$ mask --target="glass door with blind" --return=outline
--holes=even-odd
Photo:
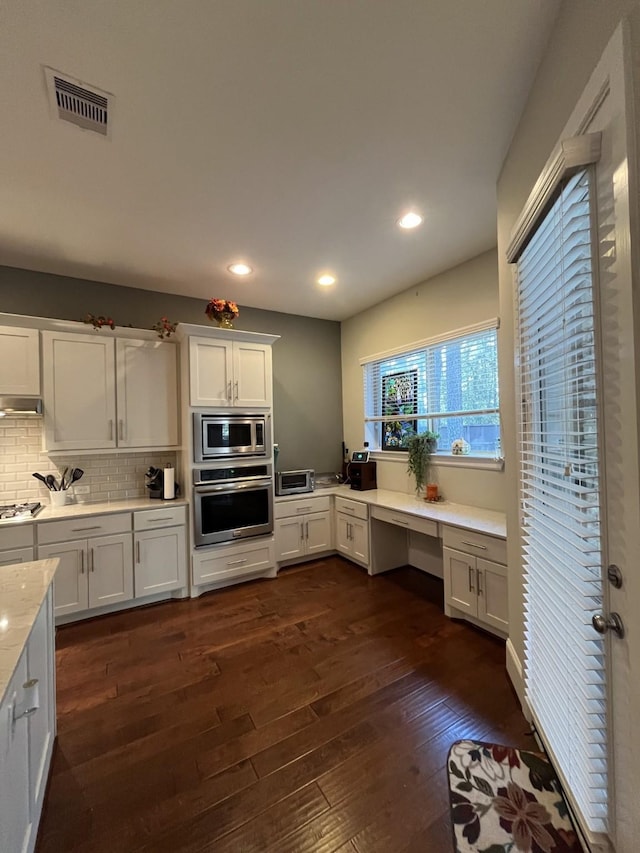
[[[515,254],[516,271],[517,344],[521,414],[519,429],[520,517],[525,606],[525,692],[535,726],[555,766],[575,816],[586,838],[606,837],[609,826],[609,711],[608,638],[595,631],[591,619],[605,609],[604,558],[604,514],[599,328],[598,311],[595,170],[591,164],[567,173],[547,200],[544,209]]]

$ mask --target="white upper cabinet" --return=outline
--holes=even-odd
[[[40,369],[39,336],[38,330],[0,326],[0,395],[13,396],[40,396]]]
[[[190,405],[196,407],[216,407],[261,408],[270,407],[272,402],[272,363],[271,346],[263,343],[227,340],[190,336],[189,341]]]
[[[99,332],[91,335],[44,331],[42,335],[43,347],[43,392],[45,412],[45,441],[47,450],[67,450],[112,448],[116,446],[115,351],[114,340]]]
[[[176,446],[178,442],[177,363],[177,346],[166,342],[129,339],[114,339],[103,332],[84,334],[44,331],[42,335],[45,421],[45,446],[48,451],[123,448],[148,448]]]
[[[232,405],[233,375],[233,342],[207,338],[189,337],[190,379],[190,402],[192,406],[200,406],[223,407]]]
[[[144,341],[125,339],[116,339],[117,381],[117,401],[118,421],[117,440],[118,446],[131,448],[173,446],[178,444],[177,357],[177,347],[158,341]]]

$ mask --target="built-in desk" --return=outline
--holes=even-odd
[[[444,579],[445,613],[450,616],[464,618],[503,637],[508,634],[508,610],[506,550],[506,518],[504,513],[450,502],[429,503],[416,496],[388,490],[355,491],[343,485],[319,490],[321,495],[334,495],[336,523],[336,551],[366,567],[370,575],[376,575],[408,564]],[[347,546],[361,540],[353,534],[340,536],[340,520],[346,511],[342,504],[352,505],[346,529],[362,531],[362,525],[368,525],[367,548],[361,547],[358,554],[352,554]],[[353,507],[362,506],[362,512],[354,514]],[[313,496],[304,496],[313,502],[317,493]]]

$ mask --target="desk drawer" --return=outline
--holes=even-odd
[[[372,507],[372,517],[384,522],[407,528],[407,529],[437,538],[438,536],[438,524],[434,520],[402,512],[380,507]]]
[[[99,536],[130,532],[132,528],[131,513],[116,513],[107,515],[93,516],[85,516],[59,521],[37,523],[38,544],[46,544],[84,539]]]
[[[507,565],[506,540],[484,534],[445,525],[443,529],[443,543],[444,547],[452,548],[488,560]]]
[[[335,497],[335,507],[336,511],[344,513],[351,516],[366,520],[368,519],[368,505],[364,503],[340,497]]]
[[[328,511],[331,505],[331,499],[329,495],[317,497],[311,496],[304,498],[294,500],[280,501],[276,500],[274,508],[274,517],[278,519],[319,512]]]
[[[184,525],[186,521],[186,508],[182,506],[175,507],[171,506],[161,506],[157,509],[140,511],[134,512],[134,530],[138,531],[164,527]]]

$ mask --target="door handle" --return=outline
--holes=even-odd
[[[300,526],[300,536],[301,540],[304,540],[304,522],[301,521]]]
[[[235,401],[239,400],[238,399],[238,387],[239,383],[237,379],[235,382]]]
[[[119,419],[119,438],[120,440],[124,440],[124,423],[123,419]]]
[[[611,612],[608,617],[600,613],[596,614],[592,617],[592,624],[595,630],[601,634],[605,634],[610,630],[617,634],[620,639],[624,638],[625,634],[625,630],[623,622],[619,614],[615,612]]]
[[[139,540],[136,544],[136,560],[137,564],[140,564],[141,560],[140,542]]]
[[[469,590],[470,592],[474,592],[475,591],[474,580],[474,575],[475,569],[471,566],[468,567],[469,586]]]
[[[476,580],[477,584],[477,591],[478,595],[479,595],[483,594],[483,590],[481,584],[482,573],[480,569],[477,569],[477,576]]]
[[[109,419],[108,423],[109,427],[109,441],[113,440],[113,430],[114,424],[113,419]]]
[[[461,540],[461,544],[469,546],[483,550],[488,550],[487,546],[476,543],[463,540]]]
[[[90,569],[92,573],[95,571],[95,567],[94,550],[92,547],[90,550]]]
[[[80,570],[81,574],[85,574],[85,553],[84,549],[80,552],[81,556],[81,566]]]
[[[228,381],[227,390],[227,398],[228,402],[232,402],[232,384],[231,380]]]
[[[309,538],[309,521],[305,522],[305,537],[308,541]]]

